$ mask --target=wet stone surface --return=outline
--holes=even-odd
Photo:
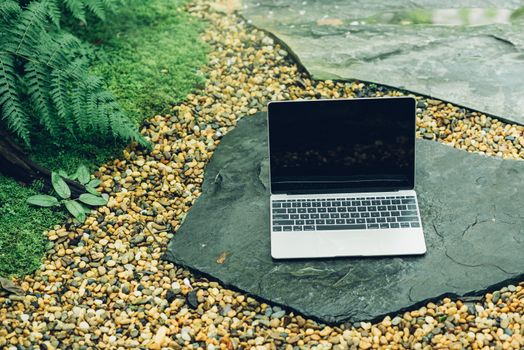
[[[524,74],[524,13],[521,1],[478,1],[474,3],[465,0],[453,1],[420,0],[412,1],[354,1],[338,0],[316,1],[270,0],[244,0],[243,15],[255,25],[271,32],[284,41],[294,51],[310,73],[317,79],[356,79],[389,85],[436,97],[501,117],[519,123],[524,124],[524,100],[520,98],[522,91],[521,78]]]
[[[523,279],[524,273],[524,217],[520,210],[524,205],[524,162],[500,159],[468,153],[431,141],[417,140],[417,186],[428,253],[422,257],[370,258],[350,258],[309,261],[274,261],[270,258],[268,171],[265,114],[258,114],[241,120],[236,128],[225,136],[206,169],[202,193],[169,245],[166,259],[215,277],[223,283],[327,322],[372,320],[443,295],[460,295],[482,293],[503,281]]]

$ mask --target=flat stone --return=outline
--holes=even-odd
[[[224,137],[206,168],[202,193],[169,245],[165,258],[217,279],[226,286],[238,289],[328,323],[347,321],[370,321],[443,296],[479,295],[492,288],[524,279],[524,216],[521,210],[524,206],[524,162],[508,160],[468,153],[433,141],[417,140],[417,163],[416,178],[423,225],[428,251],[426,255],[417,257],[351,258],[291,261],[273,261],[270,254],[268,171],[266,121],[265,113],[241,119],[237,127]]]
[[[356,79],[402,88],[448,101],[519,123],[524,125],[524,101],[521,97],[524,68],[524,8],[520,0],[482,0],[473,2],[468,0],[438,0],[388,1],[374,0],[366,1],[344,0],[302,1],[290,0],[244,0],[243,16],[258,27],[269,31],[285,42],[315,79]]]

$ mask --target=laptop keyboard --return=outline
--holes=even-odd
[[[413,228],[420,227],[416,200],[414,196],[390,196],[386,197],[331,198],[327,199],[300,199],[272,200],[272,223],[273,231],[309,231],[332,230],[355,230],[378,229]]]

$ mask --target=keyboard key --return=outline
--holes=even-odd
[[[291,214],[290,217],[290,219],[299,219],[299,214]]]
[[[391,203],[391,201],[389,200],[382,200],[381,203],[383,205],[390,205]]]
[[[273,223],[275,225],[282,225],[280,226],[289,225],[293,225],[294,223],[294,221],[292,220],[274,220]]]
[[[374,206],[368,206],[367,209],[367,211],[372,212],[370,211],[375,211],[378,209]]]
[[[327,219],[326,222],[326,224],[335,224],[335,220],[333,219]]]
[[[388,205],[387,208],[387,210],[391,211],[396,210],[397,210],[397,209],[396,205]]]
[[[351,205],[357,207],[355,206],[359,206],[361,205],[360,201],[353,201],[352,200]]]
[[[307,207],[305,208],[311,207],[311,203],[309,202],[304,202],[303,204],[302,202],[302,207]]]
[[[365,212],[366,211],[366,207],[358,207],[357,211],[360,212]]]
[[[380,215],[380,213],[378,212],[372,212],[371,215],[371,217],[379,217]]]
[[[297,210],[294,208],[288,208],[287,211],[287,213],[297,213]]]
[[[416,228],[420,227],[420,224],[417,222],[411,222],[411,226],[412,228]]]
[[[385,229],[389,228],[389,224],[387,223],[381,223],[380,226],[381,229]]]
[[[290,232],[288,231],[292,231],[292,226],[284,226],[283,229],[283,231]]]
[[[305,226],[303,226],[303,230],[306,231],[315,231],[315,226],[307,225]]]
[[[387,207],[385,206],[378,206],[377,209],[379,211],[386,211],[387,209]]]
[[[398,223],[390,223],[390,228],[399,228],[400,226],[400,224]]]
[[[354,219],[346,219],[346,224],[355,224],[356,222],[356,220]]]
[[[386,218],[381,217],[376,219],[377,221],[377,223],[384,223],[386,222]]]
[[[401,211],[401,215],[404,216],[416,216],[417,214],[417,212],[415,211]]]
[[[345,220],[343,219],[336,219],[336,224],[345,224]]]
[[[403,211],[401,210],[407,210],[407,206],[405,205],[399,205],[397,206],[397,210]]]
[[[317,230],[359,230],[366,229],[366,225],[364,224],[360,225],[357,224],[353,225],[317,225]]]
[[[410,224],[405,222],[400,223],[401,227],[404,228],[409,228],[410,226]]]
[[[324,213],[319,215],[321,216],[319,217],[326,219],[324,218],[329,218],[330,216],[329,215],[331,214]]]
[[[302,226],[293,226],[293,231],[302,231]]]
[[[295,220],[295,225],[304,225],[305,223],[305,221],[303,220]]]
[[[351,213],[351,218],[358,218],[361,216],[357,213]]]
[[[335,202],[332,202],[332,206],[336,207],[340,207],[341,206],[341,202],[337,202],[339,201]]]
[[[390,215],[390,213],[388,212],[380,212],[380,216],[383,217],[389,217]]]
[[[391,216],[400,216],[400,212],[398,211],[392,211],[391,214]]]
[[[293,204],[292,202],[292,207],[295,208],[301,207],[301,204],[298,202],[294,202]]]
[[[371,201],[372,205],[376,206],[381,204],[381,201],[379,200],[373,200]]]
[[[334,207],[330,207],[332,208],[328,208],[328,212],[332,213],[330,212],[336,212],[336,208]]]
[[[298,213],[306,213],[307,212],[306,208],[299,208],[297,209]]]
[[[358,210],[354,207],[350,207],[346,209],[348,209],[348,212],[355,212]]]
[[[377,224],[368,224],[367,227],[369,229],[378,229],[379,227],[379,225]]]
[[[300,218],[303,219],[309,219],[309,214],[300,214]]]
[[[402,201],[402,204],[415,204],[416,202],[414,198],[406,198],[408,199],[404,199],[400,200]]]
[[[387,217],[386,220],[386,222],[390,223],[395,222],[395,218],[393,217]]]
[[[325,220],[323,219],[319,219],[314,222],[318,225],[320,225],[325,224]]]
[[[395,199],[391,201],[391,203],[397,205],[397,204],[401,204],[401,201],[399,199]]]
[[[376,223],[376,219],[374,218],[367,218],[366,221],[366,223]]]
[[[349,218],[350,216],[350,214],[348,213],[342,213],[340,214],[341,218]]]
[[[369,200],[364,200],[363,202],[362,200],[362,204],[363,206],[367,206],[371,205],[371,202]]]
[[[340,214],[336,213],[331,213],[330,216],[330,218],[339,218],[340,216]]]
[[[313,219],[318,219],[320,217],[319,214],[310,214],[310,217]]]
[[[359,218],[357,219],[356,220],[357,224],[363,224],[365,223],[365,219],[363,218]]]
[[[277,203],[273,202],[272,204],[273,208],[280,208],[282,207],[282,203]]]
[[[310,213],[316,213],[316,208],[307,208],[307,212]]]
[[[291,203],[283,203],[282,206],[283,207],[287,208],[291,207]]]
[[[323,213],[327,212],[326,208],[319,208],[318,207],[317,212],[322,213]]]
[[[273,214],[282,213],[286,213],[286,209],[273,209],[272,212]]]
[[[406,206],[409,208],[407,209],[412,210],[416,210],[417,208],[417,206],[416,205],[411,204]]]
[[[337,212],[346,212],[347,211],[345,207],[338,207],[337,210]]]
[[[414,216],[410,216],[412,217],[397,217],[397,222],[412,222],[410,221],[418,222],[418,217]]]
[[[289,216],[290,215],[284,214],[274,214],[273,216],[273,220],[286,220],[290,219]]]
[[[273,231],[282,231],[282,226],[274,226],[273,229]]]
[[[364,212],[359,215],[363,218],[366,218],[371,216],[372,218],[373,214],[379,214],[377,213],[372,213]]]
[[[311,204],[313,205],[311,206],[316,207],[321,207],[321,203],[317,202],[315,202]]]

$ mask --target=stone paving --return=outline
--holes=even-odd
[[[256,26],[269,31],[284,41],[298,57],[315,79],[356,79],[384,84],[439,98],[520,123],[524,125],[524,100],[522,96],[522,78],[524,74],[524,27],[523,2],[516,0],[476,1],[458,0],[372,1],[344,0],[307,1],[284,0],[244,0],[242,14]]]
[[[524,205],[524,162],[471,154],[431,141],[418,140],[416,147],[417,168],[416,173],[418,195],[428,253],[423,256],[407,257],[314,259],[295,261],[273,261],[270,255],[269,233],[270,229],[268,154],[266,113],[260,113],[252,117],[242,119],[236,128],[224,137],[206,168],[202,193],[168,247],[167,258],[172,262],[183,265],[218,279],[224,284],[296,310],[305,315],[330,323],[372,321],[445,296],[480,295],[498,285],[505,285],[524,278],[524,219],[520,210]]]

